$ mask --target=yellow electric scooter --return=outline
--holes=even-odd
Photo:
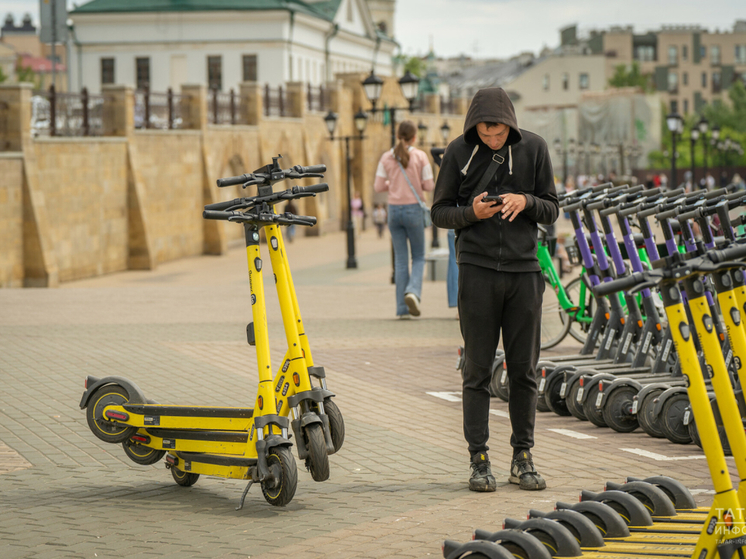
[[[315,478],[328,478],[328,447],[334,448],[331,435],[325,436],[324,429],[326,425],[314,410],[314,402],[330,398],[334,394],[320,387],[312,388],[308,371],[302,371],[304,356],[294,353],[282,368],[288,373],[288,382],[276,383],[272,377],[259,241],[259,229],[266,226],[315,224],[315,218],[274,214],[269,205],[260,200],[250,212],[212,212],[218,214],[236,213],[231,220],[241,222],[245,227],[253,321],[247,329],[250,344],[256,345],[259,376],[255,408],[240,408],[160,405],[146,398],[134,383],[120,377],[88,378],[80,406],[85,409],[89,426],[94,434],[103,441],[123,444],[126,454],[139,464],[157,463],[168,451],[166,461],[177,484],[188,486],[196,482],[200,474],[251,480],[241,498],[239,510],[252,483],[260,481],[265,499],[273,505],[285,505],[293,498],[297,484],[297,470],[289,447],[287,411],[292,408],[297,415],[293,422],[297,424],[296,440],[304,446],[306,462]],[[266,167],[268,181],[315,176],[326,168],[321,166],[283,171],[275,165]],[[305,188],[299,187],[273,195],[269,183],[269,193],[261,191],[257,199],[270,195],[287,199],[311,195],[329,188],[326,184]],[[226,218],[207,211],[205,217]]]

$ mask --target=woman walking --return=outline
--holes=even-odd
[[[417,126],[411,121],[404,121],[399,124],[397,135],[398,142],[395,148],[383,154],[378,165],[374,187],[376,192],[388,191],[388,220],[394,252],[394,275],[396,287],[396,313],[399,318],[408,318],[420,315],[420,303],[425,261],[425,232],[424,191],[434,190],[433,172],[426,154],[414,146],[417,134]],[[410,248],[412,257],[411,275],[409,265],[409,252]]]

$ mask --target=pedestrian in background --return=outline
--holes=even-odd
[[[414,147],[417,135],[417,127],[412,121],[406,120],[400,123],[397,133],[398,142],[396,146],[382,155],[377,168],[374,188],[376,192],[388,191],[388,220],[394,252],[394,275],[396,287],[396,315],[400,318],[408,318],[420,315],[420,304],[425,262],[425,221],[422,205],[425,191],[432,191],[434,187],[432,168],[425,152]],[[411,274],[409,263],[409,252],[411,248]]]
[[[384,228],[387,222],[387,213],[385,207],[381,204],[375,204],[373,212],[373,221],[378,233],[378,237],[381,238],[383,237]]]
[[[464,133],[453,141],[445,151],[435,190],[432,212],[434,222],[438,227],[457,230],[456,244],[459,273],[458,305],[461,329],[465,344],[465,362],[463,370],[463,428],[470,455],[471,474],[468,487],[474,491],[496,491],[496,484],[488,456],[490,384],[496,348],[502,333],[509,378],[509,409],[512,431],[510,442],[513,449],[509,481],[526,490],[542,490],[547,485],[534,466],[532,456],[537,398],[536,365],[539,358],[542,303],[545,284],[536,254],[539,223],[552,224],[560,214],[550,157],[546,143],[539,135],[518,128],[514,107],[503,88],[488,88],[476,92],[465,118]],[[484,202],[485,195],[499,195],[502,202]]]

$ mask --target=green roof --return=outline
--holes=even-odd
[[[92,0],[72,10],[71,14],[106,13],[168,12],[229,11],[283,10],[302,13],[332,21],[338,10],[341,0],[328,0],[323,2],[307,3],[301,0]]]

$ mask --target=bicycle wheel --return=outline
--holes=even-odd
[[[559,299],[555,290],[549,281],[545,279],[545,291],[543,297],[541,324],[541,349],[544,350],[555,346],[564,339],[571,327],[571,322],[565,311],[561,306]]]
[[[583,284],[582,276],[572,280],[565,286],[565,290],[570,301],[581,308],[579,316],[583,320],[571,320],[569,334],[580,343],[585,343],[592,319],[596,310],[596,303],[588,286]],[[583,302],[581,305],[581,294]]]

